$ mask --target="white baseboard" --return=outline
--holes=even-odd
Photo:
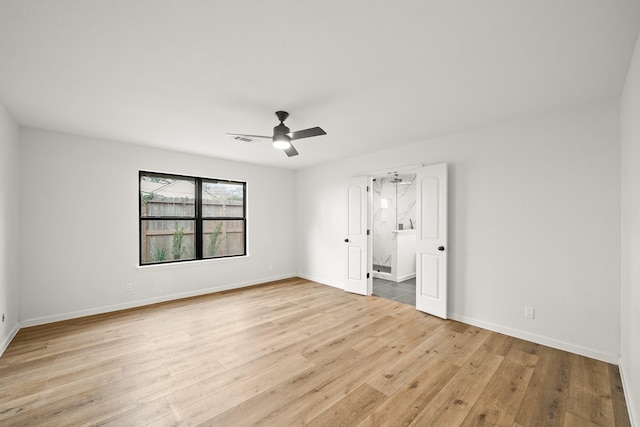
[[[449,318],[471,325],[476,326],[496,332],[555,348],[610,363],[618,365],[619,355],[608,353],[593,349],[557,340],[547,337],[503,326],[453,313],[449,313]],[[320,278],[304,274],[298,274],[299,277],[319,283],[341,289],[344,289],[343,285]]]
[[[619,360],[619,355],[605,352],[557,340],[547,337],[503,326],[453,313],[449,313],[448,318],[459,321],[463,323],[479,327],[539,344],[588,357],[609,363],[617,364]]]
[[[416,273],[411,273],[413,274],[409,274],[401,276],[400,275],[397,279],[397,282],[400,282],[411,279],[416,277]]]
[[[2,355],[9,345],[20,329],[20,325],[18,324],[17,323],[9,334],[0,344],[0,356],[3,356]]]
[[[392,281],[397,283],[405,281],[416,277],[416,273],[400,276],[395,279],[393,277],[391,273],[381,272],[380,272],[375,271],[371,273],[374,278],[377,278],[389,281]]]
[[[335,282],[328,281],[324,279],[317,277],[304,274],[297,274],[298,277],[312,281],[318,283],[340,289],[344,289],[344,288],[343,284],[339,284]]]
[[[107,306],[97,307],[89,309],[46,316],[30,319],[20,321],[20,328],[34,326],[72,319],[93,315],[106,313],[149,305],[164,302],[219,292],[233,289],[237,289],[289,278],[296,277],[296,273],[264,278],[257,280],[248,281],[208,288],[200,289],[174,294],[166,295]]]
[[[621,357],[618,364],[623,387],[624,394],[629,417],[631,426],[639,426],[635,421],[640,422],[640,413],[635,412],[637,408],[633,405],[636,401],[632,386],[628,382],[625,378],[630,378],[625,375],[625,362]]]

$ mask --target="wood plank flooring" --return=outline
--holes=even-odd
[[[630,426],[618,370],[615,366],[452,321],[446,321],[416,311],[414,307],[376,297],[363,297],[298,278],[259,286],[23,329],[19,332],[0,360],[0,426],[59,426],[84,425],[137,426],[205,425],[210,426],[494,426]]]

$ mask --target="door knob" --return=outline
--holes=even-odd
[[[349,240],[347,237],[345,240],[344,238],[344,242],[347,242],[348,244]]]
[[[439,246],[438,249],[440,251],[444,251],[445,250],[444,246]]]

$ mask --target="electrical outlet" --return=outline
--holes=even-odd
[[[128,282],[127,284],[126,282],[125,289],[127,292],[131,292],[133,289],[133,284],[130,282]]]
[[[524,314],[525,318],[532,319],[536,318],[535,317],[535,310],[533,306],[525,306]]]

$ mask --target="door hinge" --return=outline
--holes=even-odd
[[[366,186],[366,192],[367,192],[371,191],[369,190],[369,186]]]
[[[367,274],[366,278],[369,279],[370,277],[370,273],[367,273]]]
[[[370,235],[370,231],[368,228],[366,231],[366,235]]]

